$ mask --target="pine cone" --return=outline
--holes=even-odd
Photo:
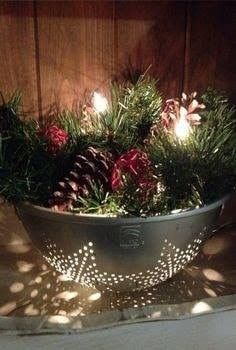
[[[109,190],[111,173],[113,166],[113,162],[111,153],[103,151],[100,151],[90,146],[83,157],[82,155],[76,155],[76,160],[72,169],[69,173],[58,185],[58,189],[53,194],[49,203],[52,209],[57,210],[66,211],[72,209],[78,197],[87,197],[92,190],[94,185],[103,186],[104,190]]]

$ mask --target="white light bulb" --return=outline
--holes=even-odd
[[[102,113],[106,111],[108,107],[108,102],[107,100],[104,96],[99,93],[95,91],[93,95],[92,102],[94,108],[98,113]]]
[[[175,133],[177,137],[181,140],[183,140],[187,138],[188,137],[191,130],[191,128],[188,122],[185,118],[180,118],[178,122],[175,125]]]

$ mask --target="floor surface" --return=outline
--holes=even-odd
[[[216,313],[186,320],[153,322],[127,325],[82,334],[30,336],[1,336],[0,348],[6,350],[76,350],[74,349],[89,350],[93,349],[100,350],[118,350],[122,349],[127,350],[208,350],[236,350],[236,310]]]

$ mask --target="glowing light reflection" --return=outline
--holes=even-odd
[[[95,301],[101,298],[101,293],[100,292],[96,292],[92,294],[88,297],[89,302],[90,301]]]
[[[201,301],[202,302],[197,302],[192,309],[192,313],[195,314],[207,312],[211,310],[212,310],[211,306],[205,302]]]
[[[93,95],[92,102],[94,109],[99,113],[103,113],[107,110],[108,106],[108,102],[106,98],[102,95],[99,93],[95,91]]]
[[[179,121],[176,122],[175,129],[175,133],[178,138],[183,141],[184,140],[189,136],[191,129],[191,128],[188,122],[185,118],[180,118]]]

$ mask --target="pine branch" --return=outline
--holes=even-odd
[[[37,121],[24,119],[20,111],[20,97],[17,93],[7,102],[3,101],[0,112],[0,194],[9,201],[27,200],[45,206],[58,181],[68,173],[75,159],[76,154],[84,154],[89,145],[112,152],[114,158],[133,148],[144,149],[153,162],[156,177],[160,179],[163,186],[161,193],[157,191],[150,196],[142,197],[134,183],[128,183],[124,190],[116,193],[111,192],[107,193],[101,188],[93,188],[87,198],[78,198],[76,212],[105,214],[112,215],[155,215],[167,213],[177,208],[184,209],[203,205],[215,200],[234,190],[236,186],[236,119],[235,108],[231,106],[227,98],[210,89],[202,96],[202,102],[206,105],[206,109],[200,112],[201,116],[201,124],[193,127],[189,137],[183,142],[178,139],[173,132],[166,131],[161,122],[162,99],[156,87],[156,82],[145,76],[140,78],[136,84],[125,86],[113,85],[111,89],[111,102],[108,110],[100,115],[91,114],[90,129],[85,131],[83,124],[83,109],[77,113],[64,111],[55,117],[55,123],[69,134],[69,139],[62,152],[55,156],[48,153],[45,141],[40,135],[40,126]],[[155,135],[150,134],[150,128],[154,123],[158,126]]]
[[[113,152],[119,154],[129,149],[129,148],[142,146],[144,141],[148,135],[153,124],[155,122],[160,118],[160,114],[162,102],[161,96],[156,87],[156,81],[147,77],[143,76],[138,80],[137,85],[123,86],[113,84],[111,88],[111,98],[110,109],[101,115],[91,117],[91,128],[93,135],[94,145],[96,144],[107,148]]]
[[[102,187],[99,188],[95,185],[93,185],[89,196],[85,198],[79,196],[75,206],[72,211],[78,213],[106,215],[109,216],[116,216],[123,215],[121,216],[127,215],[121,204],[121,199],[119,196],[115,196],[109,193],[104,191]]]
[[[166,189],[166,195],[169,199],[168,208],[172,210],[179,207],[182,208],[205,204],[217,199],[234,190],[236,183],[236,143],[236,120],[235,109],[229,105],[228,100],[210,90],[202,98],[207,108],[201,113],[202,117],[202,124],[193,128],[193,131],[185,142],[179,142],[174,134],[164,132],[161,128],[158,132],[149,149],[152,159],[157,168],[161,173],[163,177]]]

